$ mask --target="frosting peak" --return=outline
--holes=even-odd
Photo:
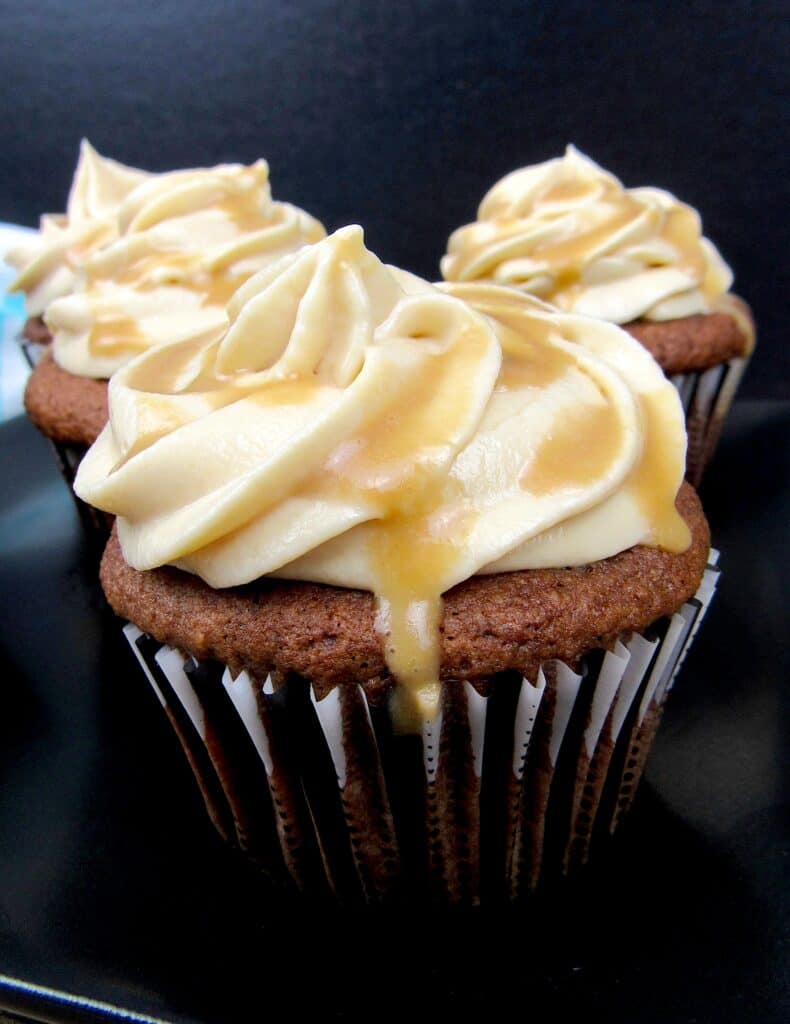
[[[6,260],[20,272],[9,290],[25,292],[28,315],[41,315],[52,301],[73,291],[76,285],[79,266],[85,258],[118,236],[118,210],[131,192],[152,176],[145,172],[128,167],[100,155],[86,140],[82,140],[79,158],[64,214],[46,214],[41,217],[39,233],[7,254]]]
[[[486,285],[446,285],[439,289],[381,263],[364,246],[361,228],[349,227],[262,270],[233,295],[227,330],[155,348],[122,368],[109,383],[110,422],[80,465],[75,487],[80,497],[116,515],[125,559],[139,570],[172,563],[222,588],[270,575],[370,590],[377,596],[377,623],[404,724],[436,711],[442,593],[475,573],[589,562],[643,542],[684,549],[689,534],[674,508],[686,454],[682,412],[675,390],[640,344],[612,325],[559,313],[513,290]]]
[[[108,377],[140,352],[164,342],[210,336],[227,326],[226,304],[236,289],[263,267],[325,235],[322,225],[300,209],[271,199],[266,161],[260,160],[251,165],[227,164],[212,168],[177,171],[151,176],[126,196],[117,211],[118,237],[84,261],[78,289],[49,306],[45,319],[54,336],[54,357],[69,372],[83,376]]]
[[[373,344],[374,334],[403,294],[395,278],[364,246],[362,229],[355,226],[340,230],[323,244],[289,256],[257,274],[233,296],[228,307],[230,326],[218,349],[217,368],[222,374],[267,368],[274,377],[315,375],[317,379],[338,387],[347,387],[360,372],[366,351]]]
[[[488,192],[479,207],[477,221],[453,232],[440,267],[447,281],[487,280],[516,288],[545,299],[564,310],[625,324],[641,317],[659,321],[709,311],[712,302],[731,287],[732,274],[711,242],[703,236],[699,214],[667,192],[656,188],[625,189],[620,182],[570,145],[564,156],[509,173]]]

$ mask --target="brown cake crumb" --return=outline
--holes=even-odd
[[[751,340],[735,317],[728,313],[714,312],[665,321],[637,321],[624,325],[624,329],[640,342],[653,356],[668,377],[680,373],[698,372],[723,363],[732,358],[748,354],[751,346]],[[749,308],[741,302],[745,316],[750,320]]]
[[[91,445],[108,420],[107,381],[78,376],[59,368],[49,351],[39,362],[32,372],[27,385],[24,398],[26,411],[33,422],[47,437],[58,443]]]
[[[29,317],[25,323],[23,330],[23,336],[28,340],[34,343],[43,345],[48,344],[52,341],[52,336],[43,319],[40,315],[35,317]]]
[[[682,485],[676,505],[693,532],[689,550],[677,555],[653,547],[637,546],[611,558],[578,568],[533,570],[472,577],[445,594],[442,640],[442,679],[468,680],[482,689],[495,674],[514,669],[533,679],[541,663],[556,657],[572,665],[589,650],[610,646],[620,635],[644,629],[659,618],[677,610],[698,589],[709,550],[709,531],[698,497],[688,484]],[[114,530],[101,561],[101,582],[114,611],[160,641],[203,659],[214,659],[262,678],[268,673],[297,674],[310,680],[320,697],[335,686],[360,683],[373,701],[390,686],[379,635],[374,630],[374,601],[370,593],[315,584],[264,579],[243,587],[214,590],[197,577],[171,567],[141,572],[126,565]]]

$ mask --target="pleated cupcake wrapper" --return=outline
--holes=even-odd
[[[201,790],[209,815],[223,836],[243,849],[277,883],[346,903],[378,903],[406,895],[430,895],[442,901],[463,904],[521,898],[541,884],[581,869],[597,845],[604,844],[632,803],[669,691],[714,593],[718,575],[714,551],[699,590],[676,614],[583,659],[578,672],[558,660],[545,663],[533,681],[510,674],[494,679],[485,697],[467,683],[442,684],[439,714],[416,735],[396,735],[387,708],[369,703],[360,685],[338,686],[320,699],[304,679],[256,681],[213,662],[199,662],[127,625],[124,633],[176,731]]]
[[[686,477],[693,486],[698,487],[717,446],[731,404],[748,362],[748,357],[739,357],[701,372],[674,375],[671,379],[678,391],[685,412],[688,440]]]
[[[64,444],[50,439],[50,444],[54,452],[59,469],[75,503],[82,524],[90,541],[96,545],[98,551],[102,550],[110,534],[112,522],[112,517],[86,504],[74,494],[73,485],[79,465],[87,450],[87,446],[78,444]],[[27,362],[32,370],[50,349],[50,345],[32,341],[20,334],[18,341]]]
[[[20,334],[18,337],[19,344],[25,358],[31,370],[34,369],[37,364],[50,348],[48,343],[35,342]]]

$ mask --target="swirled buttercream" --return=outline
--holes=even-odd
[[[54,337],[54,356],[59,365],[75,375],[106,378],[140,352],[164,342],[208,335],[227,324],[225,307],[232,293],[262,267],[324,236],[323,226],[299,208],[271,200],[266,161],[260,160],[249,166],[226,164],[212,168],[177,171],[151,176],[125,197],[117,212],[118,237],[83,259],[74,291],[48,305],[45,319]]]
[[[128,167],[99,155],[84,139],[81,144],[79,159],[68,198],[66,212],[62,214],[45,214],[40,219],[39,232],[6,254],[6,261],[19,272],[9,291],[25,292],[27,315],[37,316],[43,313],[52,301],[73,291],[76,285],[79,267],[85,258],[118,237],[118,212],[122,203],[136,187],[152,177],[145,172]]]
[[[493,286],[433,286],[380,263],[364,246],[361,228],[349,227],[266,268],[242,286],[230,302],[228,330],[154,349],[122,368],[109,383],[110,422],[80,465],[75,488],[83,499],[116,515],[125,560],[140,570],[169,563],[199,575],[215,588],[241,584],[268,574],[373,591],[378,623],[402,721],[409,725],[435,710],[440,669],[438,641],[443,592],[475,573],[586,563],[643,542],[683,550],[690,537],[674,506],[684,469],[685,436],[678,394],[640,345],[614,325],[557,312],[523,294]]]
[[[569,145],[564,157],[512,172],[499,181],[483,198],[476,221],[453,232],[440,268],[444,279],[455,282],[486,280],[513,287],[550,301],[560,309],[623,324],[637,319],[664,320],[708,312],[732,284],[732,274],[711,242],[703,236],[699,214],[666,191],[651,187],[627,189],[615,178]]]

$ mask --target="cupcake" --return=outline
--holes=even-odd
[[[460,904],[519,897],[549,879],[580,868],[628,808],[678,666],[713,592],[708,529],[699,501],[683,477],[685,437],[679,396],[648,353],[616,325],[551,310],[539,301],[499,287],[459,298],[382,263],[365,248],[361,228],[351,226],[260,271],[232,296],[226,331],[153,348],[117,371],[109,384],[109,422],[81,463],[74,488],[84,500],[118,518],[100,567],[103,588],[189,757],[214,822],[275,880],[309,893],[367,902],[428,893]]]
[[[23,268],[13,287],[26,292],[31,316],[41,314],[52,339],[51,350],[35,366],[26,389],[25,406],[33,422],[57,445],[69,484],[85,449],[96,439],[107,420],[107,380],[116,370],[145,350],[173,340],[211,336],[226,326],[225,304],[235,289],[265,265],[324,236],[324,228],[301,209],[271,199],[267,164],[262,159],[249,166],[234,164],[148,175],[101,158],[84,142],[65,218],[44,218],[39,238],[24,252],[16,252],[12,259]]]
[[[712,243],[703,236],[699,214],[667,192],[656,188],[625,189],[617,179],[570,146],[563,157],[512,172],[495,184],[480,203],[477,220],[454,231],[441,262],[441,274],[449,282],[491,281],[546,300],[564,311],[595,317],[622,326],[649,350],[678,388],[686,415],[688,434],[687,478],[697,486],[718,440],[729,407],[754,344],[754,327],[748,306],[729,291],[734,276]]]

